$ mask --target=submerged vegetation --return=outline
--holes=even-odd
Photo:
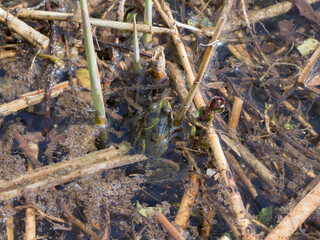
[[[0,182],[0,239],[167,239],[290,239],[319,239],[320,172],[320,76],[319,72],[320,42],[318,3],[302,0],[291,2],[243,1],[188,1],[128,0],[58,1],[19,0],[15,1],[1,1],[0,16],[0,156],[1,161]]]

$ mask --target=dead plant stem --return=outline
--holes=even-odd
[[[81,18],[75,17],[73,13],[67,13],[53,12],[34,10],[22,10],[16,15],[21,18],[44,20],[67,21],[82,23]],[[113,21],[94,18],[89,18],[91,24],[97,26],[104,27],[108,27],[114,29],[133,31],[133,24],[131,23]],[[145,24],[137,24],[137,32],[156,33],[164,33],[171,34],[175,32],[171,29],[159,27],[151,27]]]
[[[284,239],[289,239],[290,237],[298,228],[311,214],[320,204],[320,180],[315,187],[295,206],[285,218],[283,218],[281,222],[276,226],[272,232],[268,234],[265,240]]]

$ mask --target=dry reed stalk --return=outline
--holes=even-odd
[[[57,203],[62,211],[66,219],[76,226],[84,232],[95,239],[95,240],[99,240],[99,238],[97,234],[91,230],[86,227],[82,222],[72,215],[72,214],[69,208],[63,200],[59,199],[57,199]],[[42,166],[40,162],[35,158],[26,142],[20,133],[16,132],[15,135],[16,139],[20,145],[22,149],[26,155],[29,163],[31,164],[34,169],[39,168]],[[50,187],[50,189],[49,189],[53,194],[58,195],[57,191],[55,187]]]
[[[73,22],[82,23],[82,19],[78,17],[74,17],[74,13],[67,13],[53,12],[34,10],[21,10],[17,15],[18,17],[23,18],[41,20],[65,21],[69,21]],[[93,18],[89,18],[91,24],[96,26],[103,27],[108,27],[114,29],[133,31],[133,24],[131,23],[104,20]],[[165,34],[169,34],[176,33],[172,30],[167,28],[157,27],[151,27],[145,24],[137,24],[137,32],[155,33],[159,34],[163,33]]]
[[[190,186],[186,189],[180,204],[178,211],[177,215],[176,213],[175,223],[185,229],[191,213],[192,211],[193,206],[199,187],[199,183],[198,179],[197,174],[193,174],[190,178]]]
[[[112,150],[105,149],[63,162],[58,163],[42,167],[29,171],[13,180],[9,181],[2,180],[0,184],[1,185],[0,192],[0,201],[8,200],[23,195],[24,192],[36,191],[40,189],[47,189],[60,184],[73,180],[82,176],[92,174],[100,171],[122,166],[141,161],[146,159],[144,155],[140,155],[126,156],[122,154],[124,149]],[[18,138],[17,138],[19,142],[24,141]],[[30,158],[29,154],[25,152],[29,158]],[[24,150],[23,143],[21,145]],[[37,159],[33,159],[32,163]]]
[[[7,51],[1,51],[0,54],[0,59],[11,58],[16,56],[18,52],[19,51],[13,50],[9,50]]]
[[[194,81],[195,77],[185,48],[180,36],[179,36],[177,27],[176,27],[174,23],[175,23],[173,19],[171,20],[163,10],[160,4],[157,0],[153,0],[155,6],[162,18],[165,22],[174,32],[171,36],[175,45],[177,49],[180,60],[182,64],[187,77],[188,84],[191,86]],[[198,90],[195,95],[194,100],[197,106],[204,106],[205,104],[200,92]]]
[[[216,48],[216,44],[214,44],[218,39],[225,24],[228,18],[228,15],[230,11],[232,6],[233,0],[225,0],[224,4],[220,13],[220,15],[216,23],[216,26],[214,34],[211,39],[210,43],[209,43],[203,58],[197,75],[196,78],[192,84],[188,95],[178,113],[175,119],[175,125],[180,125],[180,124],[186,113],[196,93],[199,92],[198,89],[205,72],[207,71],[210,61],[214,52]],[[201,107],[196,103],[197,107]],[[201,98],[203,101],[202,97]]]
[[[160,46],[156,48],[152,56],[151,63],[152,74],[153,78],[157,81],[161,81],[165,75],[166,71],[166,63],[165,59],[164,48],[161,46]]]
[[[231,180],[227,177],[223,177],[224,182],[228,185],[231,185],[233,188],[230,197],[231,207],[233,210],[241,233],[245,239],[256,239],[254,226],[250,222],[245,213],[245,209],[239,193],[236,186],[231,173],[229,169],[228,173],[232,178],[232,182],[230,183]],[[207,133],[219,170],[222,174],[222,175],[226,176],[226,171],[229,167],[225,158],[220,142],[219,138],[214,129],[211,123],[207,131]],[[172,36],[175,44],[178,50],[179,55],[187,75],[187,78],[189,85],[193,84],[194,77],[191,66],[188,60],[188,56],[183,54],[183,50],[185,52],[185,49],[181,40],[177,34],[173,35]],[[206,70],[212,55],[214,47],[209,47],[206,53],[198,74],[196,79],[200,80]],[[232,1],[227,1],[224,6],[220,17],[217,24],[217,29],[222,29],[225,22],[226,22],[228,13],[229,13],[232,5]],[[155,6],[158,11],[167,25],[171,28],[176,28],[170,20],[171,15],[169,13],[169,17],[165,14],[157,0],[154,0]],[[200,92],[197,92],[199,97],[198,99],[194,98],[197,108],[206,105],[202,97]],[[214,36],[211,42],[213,42],[216,40]],[[168,7],[167,12],[171,10]],[[219,35],[219,31],[217,31],[217,36]],[[180,53],[179,50],[182,50]]]
[[[248,217],[238,189],[231,172],[227,161],[221,146],[219,138],[212,124],[206,130],[209,142],[213,151],[214,156],[220,173],[224,183],[225,183],[228,191],[229,197],[229,203],[232,210],[237,223],[237,226],[240,232],[243,239],[247,240],[252,239],[256,239],[255,229]]]
[[[298,228],[316,209],[320,204],[320,180],[315,187],[293,208],[287,216],[283,218],[281,222],[274,228],[272,232],[268,234],[265,240],[284,239],[289,239],[290,237]]]
[[[248,18],[248,19],[251,23],[255,23],[266,19],[275,17],[286,13],[294,6],[294,2],[285,1],[284,2],[278,3],[268,7],[258,10],[252,10],[247,12]],[[231,32],[241,27],[246,27],[246,21],[244,20],[238,19],[235,21],[231,21],[227,23],[224,29],[227,32]],[[307,1],[307,3],[311,4],[319,2],[319,0],[305,0]]]
[[[3,117],[28,107],[39,103],[44,99],[45,92],[44,88],[39,90],[33,91],[22,95],[20,98],[10,102],[0,105],[0,117]],[[69,87],[69,83],[67,80],[56,85],[52,88],[51,97],[52,98],[56,97],[64,91]],[[74,80],[74,84],[76,84],[77,80]]]
[[[175,240],[183,240],[185,239],[178,231],[168,220],[162,213],[158,212],[156,218],[159,223],[165,228],[171,237]]]
[[[306,129],[307,127],[307,129],[314,138],[318,137],[318,133],[314,130],[312,126],[309,122],[305,120],[303,116],[298,112],[297,111],[288,101],[283,101],[283,104],[292,114]]]
[[[245,146],[241,144],[239,139],[233,139],[230,137],[223,134],[221,137],[226,144],[241,157],[248,166],[252,169],[254,173],[258,175],[261,181],[265,183],[268,186],[272,188],[275,186],[276,182],[276,177],[270,172],[268,168],[259,161]]]
[[[9,217],[6,221],[6,232],[7,240],[14,240],[14,228],[13,215]],[[11,202],[5,206],[7,207],[5,208],[12,209],[13,209],[13,202]]]
[[[24,22],[18,19],[18,18],[1,8],[0,9],[0,22],[7,24],[8,27],[17,33],[26,40],[33,45],[36,46],[46,49],[48,46],[50,41],[49,38],[34,29],[28,25]]]
[[[253,32],[250,25],[250,22],[248,18],[245,2],[244,0],[241,0],[242,9],[246,24],[249,31],[252,37],[257,48],[265,62],[265,64],[267,64],[270,68],[270,63],[268,59],[262,51],[259,44],[258,44],[256,35]]]
[[[242,110],[243,100],[237,97],[234,97],[233,106],[231,116],[229,122],[229,127],[235,130],[236,130],[238,123],[241,111]]]
[[[254,199],[258,196],[257,192],[255,189],[255,188],[244,172],[242,168],[238,162],[232,154],[226,151],[224,152],[228,161],[232,166],[232,167],[239,177],[253,198]]]
[[[320,56],[320,44],[318,47],[312,55],[308,61],[306,65],[302,71],[297,81],[300,84],[304,86],[305,86],[309,85],[305,82],[312,68],[319,58]]]
[[[25,210],[25,240],[32,240],[36,239],[36,214],[35,209],[31,207],[27,207]],[[39,148],[37,144],[33,142],[29,141],[28,144],[29,147],[32,152],[32,153],[36,159],[38,158]],[[33,199],[27,199],[27,203],[30,204],[34,205],[35,204],[35,200]],[[28,171],[30,171],[32,170],[32,166],[29,162],[28,164]]]
[[[216,214],[216,213],[213,209],[209,209],[207,213],[204,216],[203,222],[200,235],[202,240],[209,238],[211,230],[211,227],[213,223],[214,218]]]

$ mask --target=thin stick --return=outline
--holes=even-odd
[[[81,18],[75,17],[73,13],[48,12],[48,11],[25,10],[21,10],[17,15],[18,17],[23,18],[42,20],[66,21],[76,22],[78,23],[82,23]],[[104,20],[93,18],[89,18],[90,24],[101,27],[107,27],[115,29],[133,31],[133,24],[131,23],[112,21],[108,20]],[[172,34],[176,31],[166,28],[158,27],[151,27],[145,24],[137,24],[137,32],[156,33],[163,33]]]
[[[247,13],[249,21],[252,23],[255,23],[266,19],[271,18],[287,13],[294,5],[294,3],[289,1],[283,1],[285,2],[278,3],[266,8],[264,8],[260,10],[250,11]],[[231,32],[241,27],[241,26],[245,27],[247,23],[243,20],[238,19],[235,21],[231,21],[227,23],[224,30],[227,32]],[[319,0],[307,0],[308,3],[311,4],[319,2]]]
[[[199,187],[199,183],[198,179],[197,174],[193,174],[190,178],[190,185],[186,190],[181,201],[178,212],[175,219],[175,223],[185,229],[191,213],[193,206]]]
[[[35,91],[24,94],[20,98],[8,103],[3,103],[5,104],[0,105],[0,117],[6,116],[33,105],[40,103],[44,98],[45,91],[44,89],[40,89]],[[58,84],[53,87],[51,93],[51,98],[52,98],[56,97],[64,91],[69,87],[69,83],[70,82],[66,81]],[[76,80],[74,80],[74,84],[76,84]]]
[[[224,152],[226,156],[228,161],[232,166],[232,167],[237,174],[240,178],[243,183],[246,187],[249,192],[253,198],[254,199],[258,196],[257,192],[255,188],[248,178],[246,174],[244,172],[242,168],[238,162],[232,154],[226,151]]]
[[[231,209],[233,210],[238,226],[240,232],[243,238],[247,240],[252,239],[256,239],[255,230],[249,219],[246,215],[246,211],[244,206],[240,195],[237,189],[237,186],[235,182],[231,172],[227,161],[221,146],[219,138],[216,132],[211,123],[207,130],[206,130],[208,137],[209,142],[213,151],[214,156],[220,173],[224,183],[225,183],[229,192],[229,197]]]
[[[244,14],[245,21],[247,25],[247,29],[248,28],[251,35],[254,40],[256,46],[262,57],[267,65],[270,67],[270,63],[266,56],[265,55],[262,51],[257,41],[256,35],[254,35],[252,30],[250,24],[247,14],[246,8],[244,0],[241,0],[243,14]]]
[[[73,180],[82,176],[92,174],[100,171],[141,161],[147,158],[143,155],[124,156],[122,153],[128,147],[124,146],[117,150],[115,149],[111,150],[105,149],[85,155],[81,157],[43,167],[39,167],[42,165],[29,153],[28,147],[20,134],[16,133],[15,135],[21,146],[29,160],[37,169],[35,169],[19,176],[15,179],[10,181],[0,180],[0,201],[8,200],[20,196],[25,192],[36,191],[40,189],[47,189],[60,184]]]
[[[265,240],[284,239],[289,239],[290,237],[298,228],[316,209],[320,204],[320,182],[318,182],[316,186],[294,207],[286,217],[282,219],[282,220],[270,234],[268,234]]]
[[[84,232],[93,237],[94,239],[99,240],[99,238],[96,233],[86,227],[82,222],[72,215],[72,214],[68,207],[61,199],[57,199],[57,203],[62,211],[64,215],[71,223],[75,225]],[[32,166],[35,169],[41,168],[41,164],[35,157],[31,152],[31,151],[27,144],[23,138],[20,133],[16,132],[15,136],[19,143],[21,143],[21,147],[25,152],[26,155],[29,162]],[[55,187],[50,187],[50,191],[54,194],[58,195],[57,191]],[[22,195],[23,193],[26,189],[22,190],[20,190],[22,189],[18,190],[18,196]],[[31,172],[36,170],[31,170],[33,171],[28,171],[27,174]],[[7,200],[11,199],[11,197],[10,196]],[[1,201],[1,197],[0,195],[0,199]]]
[[[0,22],[7,24],[9,28],[13,30],[30,43],[35,46],[38,46],[44,49],[48,47],[50,41],[49,38],[34,29],[13,15],[1,8],[0,9]]]
[[[32,240],[36,239],[36,216],[35,209],[31,207],[27,207],[25,210],[25,216],[26,214],[25,221],[25,240]],[[38,146],[36,143],[30,141],[29,143],[28,141],[28,145],[32,152],[35,158],[38,158],[39,147]],[[34,205],[35,204],[35,200],[33,199],[27,199],[27,203],[30,204]],[[28,164],[28,171],[30,171],[32,170],[32,166],[29,162]]]
[[[297,111],[288,101],[283,101],[283,105],[290,111],[293,116],[294,117],[305,127],[307,128],[310,133],[313,137],[318,137],[318,133],[314,130],[312,126],[309,122],[305,120],[303,116],[298,112]]]
[[[156,218],[159,223],[166,229],[171,237],[175,240],[182,240],[186,239],[182,237],[182,236],[177,230],[168,220],[161,212],[157,213],[157,218]]]
[[[229,146],[236,152],[240,154],[240,156],[249,167],[260,177],[261,181],[265,183],[268,186],[272,188],[274,187],[276,182],[276,178],[263,163],[260,162],[247,148],[243,145],[241,143],[237,138],[233,139],[230,137],[223,134],[222,133],[221,137],[225,143]]]
[[[6,235],[8,240],[14,240],[14,228],[13,215],[9,217],[6,222]],[[13,209],[13,202],[11,202],[5,206],[7,207],[5,208],[12,209]]]
[[[172,22],[167,15],[163,10],[160,4],[157,0],[153,0],[154,3],[157,10],[167,25],[173,30],[174,30],[175,34],[172,34],[171,36],[176,47],[179,55],[180,60],[182,64],[187,77],[187,81],[190,86],[193,84],[195,77],[190,63],[188,57],[188,55],[185,48],[183,43],[179,35],[178,34],[178,30],[175,25],[173,20]],[[204,106],[205,104],[200,92],[196,92],[194,99],[195,102],[197,106]],[[170,11],[170,9],[167,10]]]
[[[229,121],[229,125],[232,129],[236,130],[238,123],[240,115],[242,108],[243,102],[240,98],[236,97],[234,97],[234,101],[231,116]]]
[[[216,24],[216,28],[213,36],[210,43],[209,43],[206,51],[202,61],[196,78],[192,84],[188,95],[185,101],[179,111],[173,123],[177,126],[181,124],[181,122],[189,108],[190,105],[200,85],[202,78],[208,67],[212,56],[215,49],[216,49],[216,45],[215,44],[211,45],[211,43],[214,43],[218,38],[219,37],[224,25],[226,22],[228,18],[228,16],[227,16],[230,11],[232,4],[233,0],[228,0],[225,4],[222,11],[221,10],[221,15],[218,20]]]
[[[316,50],[308,61],[306,65],[302,71],[299,77],[297,82],[302,85],[305,86],[308,84],[305,82],[312,68],[319,58],[320,56],[320,43],[318,47]]]

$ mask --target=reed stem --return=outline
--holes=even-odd
[[[107,122],[102,94],[101,86],[100,81],[100,77],[98,73],[98,69],[96,59],[96,55],[94,49],[93,41],[89,19],[88,9],[86,0],[80,0],[81,10],[83,23],[83,27],[85,44],[86,55],[87,59],[91,85],[93,103],[95,110],[95,123],[100,126],[106,126]]]

